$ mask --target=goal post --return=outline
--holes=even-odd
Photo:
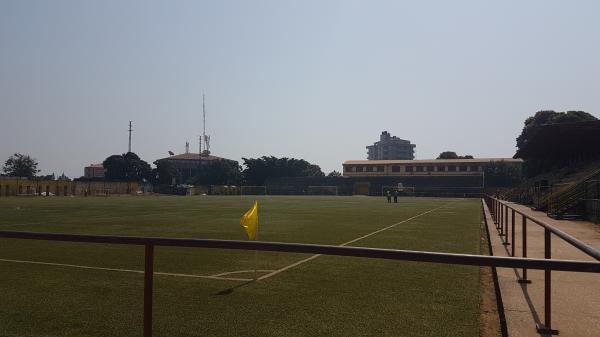
[[[244,185],[240,187],[240,194],[243,195],[267,195],[267,187],[263,185],[259,186],[254,186]]]
[[[336,186],[308,186],[306,192],[307,195],[330,195],[337,196],[338,194],[338,187]]]

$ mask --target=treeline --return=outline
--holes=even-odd
[[[204,164],[198,174],[183,183],[198,185],[263,185],[266,179],[284,177],[321,177],[326,176],[319,166],[302,159],[268,156],[257,158],[243,158],[243,167],[234,161],[226,160],[212,160]],[[145,182],[170,185],[175,181],[180,182],[180,174],[171,161],[162,159],[154,162],[155,168],[131,151],[120,155],[111,155],[104,160],[102,165],[105,171],[105,178],[77,178],[83,180],[99,180]],[[49,180],[71,180],[63,174],[57,178],[54,174],[46,176],[36,176],[40,172],[37,160],[27,155],[16,153],[7,160],[2,168],[3,176],[34,178]],[[332,171],[328,176],[342,176],[338,171]]]
[[[238,165],[236,161],[224,160],[212,160],[203,165],[199,173],[184,183],[195,185],[263,185],[266,179],[282,177],[296,177],[325,176],[320,167],[303,159],[287,158],[279,158],[272,156],[264,156],[259,158],[243,158],[243,166]],[[180,181],[181,176],[171,161],[163,159],[154,162],[156,168],[152,169],[150,165],[133,153],[129,153],[121,155],[114,155],[107,158],[103,163],[106,178],[111,180],[138,181],[147,181],[155,183],[169,185],[176,181]],[[341,175],[335,171],[329,175]]]

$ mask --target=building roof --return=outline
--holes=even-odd
[[[349,160],[344,162],[343,165],[365,165],[369,164],[374,165],[378,164],[382,165],[391,164],[412,164],[416,165],[420,164],[424,165],[431,164],[446,164],[453,163],[451,164],[462,163],[468,164],[481,163],[500,162],[517,163],[521,163],[524,161],[521,159],[505,158],[475,158],[473,159],[438,159],[416,160]]]
[[[167,157],[168,158],[162,158],[161,160],[165,159],[166,160],[187,160],[196,161],[201,160],[205,161],[218,160],[230,160],[228,159],[215,156],[203,154],[201,157],[198,153],[182,153],[184,154],[179,154]]]
[[[103,168],[103,164],[91,164],[87,166],[85,167],[87,168]]]

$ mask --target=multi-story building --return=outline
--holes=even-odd
[[[391,136],[390,132],[383,131],[380,136],[380,141],[376,142],[372,145],[366,147],[368,151],[368,160],[414,160],[414,150],[416,146],[415,144],[411,144],[409,140],[401,139],[395,136]]]

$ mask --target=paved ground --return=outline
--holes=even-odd
[[[552,272],[552,328],[559,329],[559,336],[596,337],[600,336],[600,275],[587,273]],[[528,270],[528,278],[533,282],[530,284],[519,284],[516,279],[521,277],[522,270],[498,268],[498,276],[509,336],[541,336],[536,332],[535,325],[544,321],[544,272]],[[512,204],[515,208],[552,225],[594,247],[600,248],[600,225],[584,221],[555,220],[548,217],[542,212],[533,211],[524,205]],[[527,231],[527,257],[544,258],[544,236],[543,229],[535,224],[528,222]],[[552,241],[552,258],[575,260],[595,260],[554,235]],[[488,211],[487,215],[493,254],[499,256],[510,256],[511,246],[504,246]],[[516,256],[522,256],[521,218],[517,213],[515,228]],[[509,210],[509,225],[511,218]]]

